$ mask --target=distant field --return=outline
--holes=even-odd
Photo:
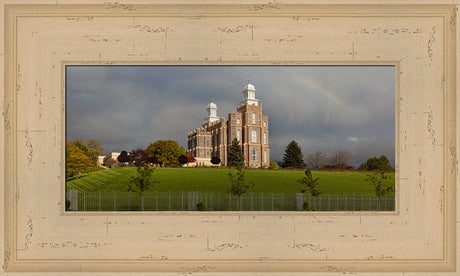
[[[152,191],[202,191],[227,192],[229,184],[228,172],[235,172],[235,170],[226,168],[156,168],[153,177],[161,182],[153,187]],[[130,167],[128,168],[119,168],[96,171],[80,176],[79,179],[73,179],[66,182],[67,188],[83,191],[126,191],[129,183],[130,176],[135,175],[137,168]],[[333,172],[313,171],[313,177],[319,177],[319,188],[322,194],[353,194],[374,195],[373,185],[364,181],[368,173],[362,172]],[[246,172],[247,179],[253,181],[256,185],[249,191],[255,193],[295,193],[300,191],[300,185],[296,180],[301,178],[305,175],[303,171],[273,170],[255,170],[248,169]],[[388,180],[394,185],[394,172]]]

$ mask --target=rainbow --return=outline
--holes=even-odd
[[[297,74],[296,75],[296,80],[307,86],[312,89],[310,90],[313,91],[317,91],[322,93],[327,96],[330,100],[339,106],[340,106],[344,108],[348,107],[346,105],[341,98],[340,98],[332,91],[322,84],[318,82],[303,75]]]

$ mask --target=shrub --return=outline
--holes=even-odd
[[[218,165],[221,161],[221,159],[219,157],[215,156],[211,158],[211,163],[214,165]]]
[[[278,163],[274,161],[270,161],[269,165],[269,169],[274,170],[280,169],[279,168],[279,167]]]
[[[197,211],[203,211],[204,209],[204,204],[201,202],[200,202],[196,204],[196,207]]]
[[[178,158],[178,162],[183,165],[184,164],[188,163],[188,156],[186,155],[180,155]]]

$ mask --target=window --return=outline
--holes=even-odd
[[[267,134],[268,133],[264,132],[263,137],[263,144],[267,144]]]
[[[267,126],[267,122],[265,120],[263,123],[263,127],[266,127]]]
[[[210,151],[208,150],[206,154],[208,158],[210,155]]]
[[[206,146],[209,147],[209,139],[207,139],[206,142]]]
[[[240,141],[240,130],[237,130],[237,140]]]
[[[256,114],[254,111],[252,114],[252,124],[255,124],[256,122]]]
[[[267,161],[267,152],[268,151],[264,150],[264,163],[268,162]]]
[[[251,142],[257,142],[257,132],[256,130],[252,130],[251,135],[252,133],[251,138]]]
[[[240,124],[240,118],[237,118],[237,124]]]
[[[257,149],[252,149],[252,161],[257,161]]]

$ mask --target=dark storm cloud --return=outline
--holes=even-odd
[[[348,150],[354,154],[353,164],[358,165],[370,157],[384,154],[394,163],[394,67],[387,66],[131,66],[72,66],[67,68],[67,139],[82,139],[97,138],[102,144],[106,152],[143,148],[158,139],[174,139],[186,148],[186,133],[200,126],[206,116],[206,107],[212,98],[217,105],[219,117],[227,117],[229,112],[234,112],[242,97],[241,92],[249,77],[257,90],[256,96],[263,105],[264,114],[269,116],[271,160],[281,160],[286,146],[291,140],[296,140],[302,147],[305,156],[315,151],[320,151],[330,154],[338,150]]]

